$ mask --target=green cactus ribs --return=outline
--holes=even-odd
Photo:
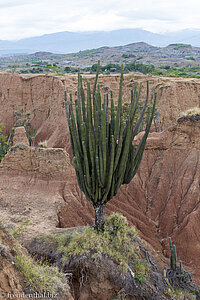
[[[173,288],[177,288],[180,287],[183,289],[185,288],[186,284],[188,284],[192,282],[192,278],[190,273],[183,269],[182,262],[183,261],[179,260],[179,264],[177,266],[177,256],[175,243],[173,246],[172,244],[171,237],[169,237],[169,243],[171,256],[170,254],[170,268],[166,270],[166,275],[168,279],[170,284]]]
[[[121,185],[129,183],[136,173],[140,164],[148,135],[154,115],[156,100],[156,92],[154,95],[153,107],[147,106],[149,98],[149,83],[147,82],[146,100],[138,118],[137,110],[141,92],[142,86],[135,83],[134,89],[131,93],[129,110],[125,118],[123,114],[122,97],[123,75],[123,64],[121,70],[117,108],[115,112],[114,105],[113,93],[107,94],[102,98],[98,82],[98,78],[100,67],[100,62],[98,62],[97,71],[94,84],[92,91],[89,81],[87,83],[87,91],[85,92],[83,85],[82,77],[79,70],[78,79],[78,84],[77,99],[73,102],[71,93],[68,102],[66,91],[65,94],[65,106],[70,135],[73,158],[73,163],[76,173],[78,183],[80,188],[93,206],[95,210],[95,228],[98,230],[103,230],[103,219],[106,203],[116,195]],[[133,139],[137,134],[145,114],[146,124],[145,132],[141,141],[136,148],[133,144]]]

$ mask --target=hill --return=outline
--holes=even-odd
[[[109,31],[76,32],[67,32],[69,31],[60,32],[22,39],[17,41],[0,40],[0,54],[2,55],[16,53],[14,54],[25,53],[31,53],[39,51],[48,51],[56,53],[66,53],[75,52],[88,49],[97,48],[104,46],[108,46],[110,47],[132,43],[142,42],[141,41],[157,46],[166,46],[171,43],[188,43],[194,46],[200,46],[200,30],[196,29],[192,30],[184,30],[171,33],[159,34],[137,28],[135,29],[124,29]]]
[[[95,66],[98,60],[101,60],[102,72],[119,72],[122,62],[125,66],[125,72],[140,72],[144,74],[184,77],[198,77],[200,73],[200,47],[194,47],[189,44],[179,43],[173,43],[165,47],[156,47],[144,42],[139,42],[137,43],[132,43],[122,46],[108,47],[108,46],[66,54],[58,54],[47,51],[40,51],[26,55],[12,55],[8,57],[4,57],[0,58],[0,71],[16,73],[56,73],[59,75],[66,73],[73,73],[77,71],[77,68],[81,68],[83,72],[96,72]]]

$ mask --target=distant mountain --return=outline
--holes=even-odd
[[[163,34],[170,42],[171,43],[179,43],[190,44],[193,46],[200,47],[200,29],[186,29],[175,32],[167,33]]]
[[[61,32],[23,39],[16,41],[12,41],[0,40],[0,55],[10,54],[15,53],[15,54],[24,53],[31,53],[40,51],[44,51],[58,53],[72,53],[88,49],[92,49],[106,46],[110,47],[140,42],[145,42],[154,46],[166,46],[171,43],[186,43],[191,44],[194,46],[200,46],[200,30],[196,29],[192,30],[183,30],[172,33],[158,34],[141,29],[120,29],[122,30],[104,31],[82,32]]]

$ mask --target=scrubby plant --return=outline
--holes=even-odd
[[[16,255],[15,260],[15,264],[17,269],[18,269],[25,279],[26,284],[28,284],[33,290],[38,292],[39,293],[48,292],[52,294],[58,295],[57,293],[60,291],[67,289],[67,282],[65,276],[59,271],[57,267],[50,266],[46,264],[37,262],[30,256],[22,252],[17,251],[20,252]],[[18,248],[20,247],[19,245]]]
[[[20,235],[26,231],[28,224],[29,226],[30,220],[26,219],[28,220],[23,221],[20,225],[13,229],[12,233],[13,237],[17,239]]]
[[[191,293],[193,292],[184,291],[180,289],[177,289],[175,290],[171,288],[169,288],[165,290],[165,294],[169,296],[170,296],[171,299],[184,300],[196,300],[198,299],[195,294]]]
[[[46,140],[44,141],[40,141],[38,144],[39,147],[43,148],[47,148],[47,141]]]
[[[13,131],[12,129],[8,138],[3,134],[3,130],[5,127],[4,125],[0,123],[0,163],[1,161],[6,154],[10,148],[11,144],[11,138],[13,135]]]
[[[180,286],[180,287],[184,288],[184,284],[192,282],[192,278],[190,273],[183,269],[181,260],[180,259],[178,267],[177,265],[177,256],[175,243],[173,246],[172,244],[171,237],[169,237],[169,243],[171,256],[170,254],[170,269],[167,270],[166,275],[168,279],[171,286],[176,287]]]
[[[137,260],[134,264],[135,275],[135,279],[136,279],[141,283],[145,280],[149,271],[149,267],[147,261],[145,260]]]
[[[78,231],[74,232],[70,237],[64,234],[54,239],[58,244],[58,252],[62,253],[63,257],[63,264],[67,260],[71,259],[78,256],[87,255],[95,261],[103,255],[113,260],[118,266],[120,272],[126,272],[131,261],[134,261],[133,267],[135,271],[135,275],[134,276],[138,275],[139,277],[145,275],[147,271],[147,266],[144,262],[139,260],[136,247],[136,243],[134,243],[134,240],[138,234],[136,230],[133,226],[129,226],[126,218],[120,214],[114,213],[109,216],[105,216],[105,220],[104,231],[98,232],[92,227],[85,227],[82,231]]]
[[[65,105],[71,140],[73,158],[73,162],[75,169],[78,183],[80,188],[93,206],[95,211],[95,228],[98,230],[103,230],[104,222],[105,205],[118,191],[121,185],[129,183],[136,173],[140,164],[148,135],[154,115],[156,100],[156,92],[152,109],[148,108],[145,132],[139,145],[136,147],[131,143],[138,132],[144,116],[147,107],[149,96],[149,86],[148,81],[145,103],[136,124],[134,122],[139,101],[142,86],[137,87],[137,83],[131,94],[131,105],[125,121],[123,117],[122,100],[123,66],[121,73],[117,111],[116,116],[114,112],[114,101],[112,95],[105,94],[103,104],[101,98],[100,88],[97,84],[100,67],[99,61],[93,91],[91,93],[90,83],[87,81],[87,96],[85,94],[80,73],[78,75],[78,96],[75,102],[76,119],[74,115],[74,109],[72,100],[72,96],[70,93],[70,103],[67,104],[65,91]]]
[[[4,125],[0,123],[0,162],[5,155],[7,151],[6,142],[7,137],[3,135],[3,132],[2,132],[5,127],[6,126],[2,126]]]
[[[181,116],[190,117],[198,115],[200,115],[200,107],[195,107],[191,108],[187,110],[186,111],[181,113]]]

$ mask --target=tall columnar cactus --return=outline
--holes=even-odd
[[[155,92],[153,107],[148,109],[148,118],[145,131],[141,141],[136,148],[132,143],[133,139],[137,134],[147,106],[149,95],[149,86],[147,81],[147,90],[145,103],[140,116],[134,127],[134,119],[137,109],[142,85],[138,88],[136,83],[131,95],[131,103],[129,112],[125,120],[123,117],[122,98],[123,70],[123,65],[122,67],[119,90],[117,113],[114,112],[114,105],[113,94],[105,94],[102,102],[100,88],[97,84],[100,65],[99,61],[93,91],[91,92],[90,82],[87,82],[87,91],[86,96],[83,88],[82,79],[79,71],[78,78],[78,92],[74,107],[71,93],[69,104],[67,102],[67,96],[65,91],[65,104],[66,112],[70,134],[73,158],[73,162],[79,186],[93,206],[95,210],[95,228],[102,231],[104,222],[103,218],[105,211],[105,205],[112,197],[116,195],[121,185],[129,183],[136,173],[140,164],[155,110],[156,98]]]
[[[177,267],[176,263],[177,261],[176,246],[174,245],[172,246],[171,236],[170,238],[169,236],[169,243],[171,255],[170,258],[170,265],[171,269],[176,270],[176,265]]]
[[[175,243],[172,247],[172,244],[171,237],[169,237],[169,243],[171,255],[170,258],[170,268],[175,271],[177,270],[177,256]],[[181,275],[183,271],[182,266],[182,262],[183,261],[179,260],[179,271]]]

